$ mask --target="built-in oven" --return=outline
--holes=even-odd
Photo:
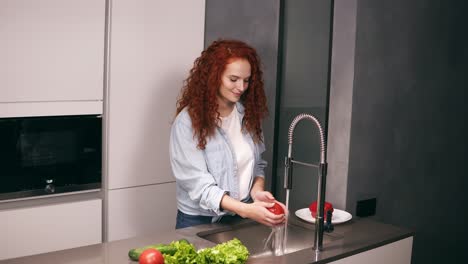
[[[49,195],[70,193],[97,190],[101,189],[102,161],[102,119],[100,115],[82,115],[78,116],[58,116],[36,117],[0,118],[0,201],[38,197]]]

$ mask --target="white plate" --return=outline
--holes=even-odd
[[[352,219],[352,215],[349,213],[345,211],[337,209],[334,209],[332,216],[332,224],[336,224],[343,223]],[[315,218],[313,218],[310,212],[309,208],[304,208],[296,211],[295,214],[298,217],[306,221],[311,223],[315,223]]]

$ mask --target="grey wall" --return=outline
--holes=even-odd
[[[357,25],[354,84],[349,162],[347,208],[354,212],[356,200],[372,197],[377,197],[377,219],[390,223],[411,228],[416,231],[412,263],[460,263],[467,259],[466,245],[468,241],[465,210],[467,199],[465,194],[467,186],[466,139],[468,132],[466,126],[467,107],[463,105],[466,98],[468,63],[467,53],[468,49],[466,15],[468,7],[465,1],[419,0],[411,1],[401,0],[391,1],[359,0],[357,7]]]
[[[206,0],[205,29],[205,47],[218,38],[232,38],[242,40],[256,48],[262,61],[263,67],[264,79],[269,111],[269,116],[263,124],[265,143],[267,149],[264,155],[264,159],[270,164],[265,172],[267,179],[267,186],[271,185],[273,163],[275,114],[276,98],[276,88],[278,53],[278,46],[280,7],[280,0],[258,0],[254,1],[244,0]]]
[[[328,142],[327,156],[329,165],[328,167],[326,199],[333,204],[335,208],[346,209],[348,181],[349,153],[351,130],[354,71],[356,28],[357,0],[337,0],[334,4],[333,27],[330,92],[329,105]]]
[[[332,78],[330,95],[329,174],[327,197],[354,214],[357,200],[377,197],[377,219],[389,223],[410,228],[416,232],[412,263],[460,263],[467,258],[466,246],[468,235],[464,210],[468,201],[464,193],[468,186],[466,162],[467,151],[466,136],[468,132],[465,124],[468,110],[465,106],[468,65],[468,31],[463,17],[468,11],[467,4],[462,0],[397,0],[393,1],[375,0],[335,0]],[[270,110],[274,110],[276,94],[275,90],[278,42],[279,1],[251,1],[207,0],[205,44],[219,37],[233,37],[245,40],[257,47],[265,65],[265,74]],[[304,198],[309,192],[308,184],[304,184],[295,206],[300,207],[305,204]],[[312,128],[297,128],[310,135],[300,136],[299,145],[316,136]],[[274,122],[272,115],[265,125],[266,135],[273,135]],[[301,97],[290,97],[288,105],[303,105]],[[278,177],[282,175],[281,164],[283,156],[278,150]],[[272,159],[272,142],[267,142],[269,147],[268,160]],[[295,69],[285,61],[285,72]],[[278,139],[278,149],[283,145],[281,135]],[[298,93],[304,93],[308,88],[297,88]],[[268,175],[272,174],[270,165]],[[305,171],[298,174],[308,175]]]

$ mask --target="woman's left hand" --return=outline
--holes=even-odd
[[[267,208],[274,206],[274,203],[261,202],[259,201],[249,204],[244,204],[241,216],[245,218],[249,218],[264,225],[272,227],[282,225],[286,222],[286,214],[280,213],[282,214],[275,214]]]
[[[255,201],[253,202],[264,202],[271,203],[275,202],[279,204],[283,209],[286,215],[288,215],[288,212],[286,206],[282,203],[276,200],[272,194],[270,192],[266,191],[257,191],[259,192],[255,193],[255,197],[253,197],[251,198]]]
[[[274,197],[270,192],[266,191],[257,191],[252,198],[254,202],[258,202],[259,201],[264,202],[271,203],[276,201]]]

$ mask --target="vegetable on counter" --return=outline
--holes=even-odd
[[[171,255],[164,255],[165,260],[165,264],[176,264],[181,263],[194,264],[198,263],[197,260],[198,255],[196,250],[193,244],[192,244],[186,240],[180,240],[178,241],[174,241],[169,244],[175,248],[176,248],[176,250],[175,254]]]
[[[231,240],[217,245],[213,247],[199,250],[198,255],[199,253],[198,264],[222,263],[227,264],[241,264],[246,262],[248,258],[249,254],[248,250],[242,243],[239,239],[235,238]]]
[[[157,250],[153,248],[149,248],[149,249],[144,250],[141,254],[139,258],[139,264],[164,264],[165,261],[164,260],[163,256],[160,251]]]
[[[151,245],[139,248],[131,249],[128,253],[129,258],[134,261],[139,261],[139,258],[142,253],[147,249],[155,249],[162,253],[160,254],[172,255],[177,252],[177,248],[168,244],[153,244],[155,245]]]
[[[233,239],[210,248],[204,248],[197,251],[193,244],[184,239],[171,242],[170,244],[159,244],[130,250],[129,257],[133,260],[139,260],[134,258],[138,252],[141,254],[145,249],[158,247],[163,249],[166,253],[162,252],[165,264],[176,264],[180,263],[193,264],[209,264],[213,263],[236,264],[242,264],[246,262],[249,256],[249,252],[239,239],[235,238]]]

